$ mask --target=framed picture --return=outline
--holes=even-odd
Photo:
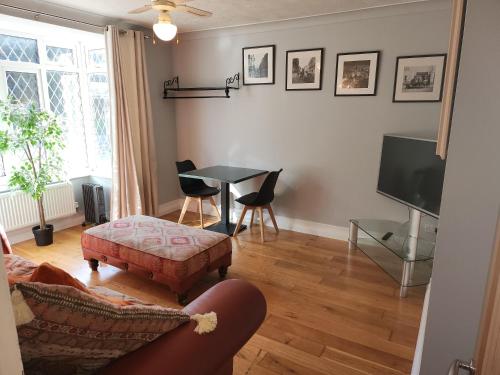
[[[286,90],[322,90],[322,82],[323,48],[318,48],[316,49],[292,50],[286,52]]]
[[[443,88],[444,76],[446,61],[446,54],[436,54],[432,55],[410,56],[402,56],[397,58],[394,87],[393,102],[437,102],[441,101]]]
[[[376,96],[378,72],[378,63],[380,51],[370,51],[366,52],[342,53],[337,55],[336,78],[334,96]]]
[[[275,84],[275,45],[268,45],[266,46],[246,47],[242,49],[243,80],[243,85],[250,85]]]

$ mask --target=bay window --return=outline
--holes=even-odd
[[[35,33],[36,22],[18,19],[24,26],[17,29],[11,21],[11,28],[5,28],[3,21],[0,30],[0,99],[12,98],[28,105],[32,105],[52,113],[57,117],[64,131],[66,144],[63,155],[66,171],[69,178],[91,175],[110,177],[111,169],[110,116],[110,105],[104,36],[73,30],[69,33],[62,32],[61,27],[44,24],[43,33]],[[8,189],[7,185],[9,174],[15,160],[11,155],[5,154],[0,159],[0,191]],[[32,29],[33,33],[25,31]]]

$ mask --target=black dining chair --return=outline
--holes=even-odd
[[[263,208],[267,209],[276,232],[279,233],[279,231],[271,205],[270,205],[274,198],[274,189],[276,185],[279,174],[284,170],[282,168],[278,171],[270,172],[266,177],[259,191],[247,194],[236,199],[236,201],[244,205],[243,209],[234,232],[233,237],[236,237],[248,209],[252,210],[250,225],[251,227],[253,225],[255,210],[257,209],[259,213],[261,237],[261,242],[264,242],[264,231]]]
[[[182,210],[179,218],[178,223],[181,224],[191,201],[193,200],[197,200],[200,217],[201,228],[204,228],[203,209],[203,200],[208,199],[215,209],[220,221],[220,214],[213,196],[219,194],[220,189],[206,185],[203,180],[196,178],[179,177],[180,185],[182,190],[186,196]],[[197,169],[191,160],[183,160],[185,161],[176,162],[177,170],[179,174]]]

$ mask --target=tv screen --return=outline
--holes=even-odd
[[[377,191],[382,194],[437,218],[439,215],[445,167],[445,162],[435,155],[436,144],[435,140],[420,139],[393,135],[384,135]]]

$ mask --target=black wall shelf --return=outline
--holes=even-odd
[[[239,90],[240,86],[239,84],[240,78],[240,74],[236,73],[234,76],[226,78],[225,86],[205,87],[185,87],[183,88],[179,87],[179,77],[177,76],[169,80],[164,82],[164,90],[163,99],[184,99],[207,98],[230,98],[230,90]],[[187,91],[185,92],[200,91],[224,91],[224,95],[178,95],[175,93]]]

